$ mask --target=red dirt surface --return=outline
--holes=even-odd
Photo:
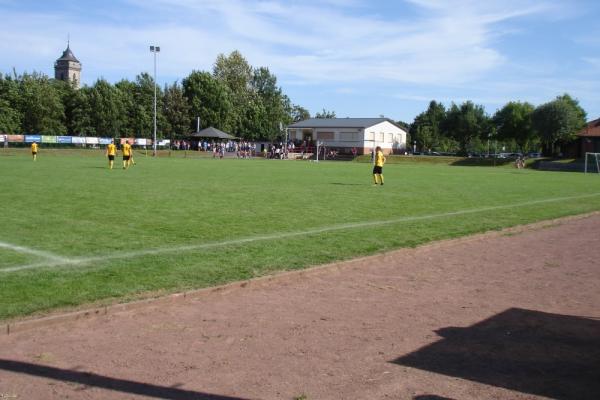
[[[107,315],[68,320],[0,335],[0,399],[127,399],[150,398],[185,399],[410,399],[421,400],[463,399],[600,399],[600,214],[593,214],[392,252],[296,273],[290,273],[207,291],[177,301],[149,303],[135,308],[109,311]]]

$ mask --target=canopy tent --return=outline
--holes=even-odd
[[[233,140],[238,138],[213,127],[208,127],[198,132],[194,132],[189,135],[192,138],[196,139],[205,138],[224,139],[228,139]]]

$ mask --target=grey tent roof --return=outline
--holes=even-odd
[[[222,131],[213,127],[208,127],[198,132],[194,132],[190,134],[191,137],[198,138],[208,138],[229,139],[236,139],[236,137]]]
[[[69,46],[67,46],[67,47],[60,58],[55,61],[71,61],[79,63],[79,61],[74,55]]]
[[[323,118],[311,118],[291,124],[288,128],[365,128],[387,121],[397,126],[395,122],[388,118],[331,118],[327,119]]]

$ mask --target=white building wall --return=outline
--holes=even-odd
[[[350,149],[355,148],[368,152],[376,146],[380,146],[386,154],[394,152],[404,151],[406,147],[407,132],[388,121],[384,121],[380,123],[364,129],[360,128],[341,128],[339,127],[310,129],[312,132],[313,143],[321,142],[328,147],[334,147]],[[303,129],[298,128],[296,129],[290,129],[290,137],[297,140],[302,140],[303,136]]]
[[[385,121],[378,124],[365,128],[365,133],[363,145],[364,148],[373,148],[379,145],[385,153],[390,153],[394,151],[403,151],[406,147],[407,132],[388,121]]]

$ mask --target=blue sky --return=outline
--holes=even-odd
[[[218,54],[239,50],[253,66],[267,66],[278,78],[278,82],[294,103],[308,108],[313,114],[323,108],[335,111],[338,117],[376,117],[380,115],[409,122],[434,99],[446,104],[470,100],[483,105],[491,115],[508,101],[526,101],[538,105],[566,92],[577,98],[592,120],[600,116],[600,0],[403,0],[389,1],[347,0],[262,1],[244,0],[186,0],[52,1],[0,0],[0,72],[11,73],[13,66],[18,73],[37,71],[53,76],[53,61],[62,54],[69,34],[73,52],[83,65],[82,81],[91,86],[100,76],[112,82],[125,78],[133,80],[138,73],[152,71],[153,59],[148,47],[153,44],[162,47],[158,59],[158,83],[180,81],[193,70],[210,70]]]

